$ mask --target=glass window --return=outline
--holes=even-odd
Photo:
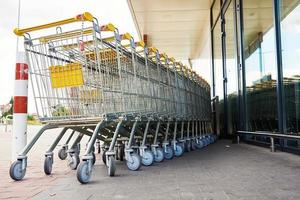
[[[233,134],[237,129],[237,110],[238,106],[237,101],[237,83],[238,85],[237,76],[236,54],[235,41],[234,16],[233,1],[232,0],[227,9],[224,18],[225,16],[225,30],[226,36],[225,40],[226,48],[226,62],[227,84],[227,92],[228,104],[227,108],[228,112],[228,134]]]
[[[276,77],[275,50],[274,40],[273,17],[273,0],[244,0],[244,37],[245,55],[246,59],[245,61],[247,94],[246,101],[247,112],[246,117],[249,131],[278,131],[277,99],[276,90]]]
[[[213,31],[214,51],[214,59],[215,77],[215,84],[216,96],[219,96],[219,99],[222,100],[223,98],[223,80],[222,61],[222,56],[221,37],[221,26],[220,21],[219,19]]]
[[[285,100],[285,104],[287,124],[287,132],[300,133],[300,63],[300,4],[299,6],[300,1],[290,0],[283,0],[281,5],[282,5],[281,11],[282,17],[281,28],[282,46],[283,68],[284,84]]]
[[[219,97],[219,105],[217,109],[219,114],[217,125],[217,130],[221,132],[222,132],[223,128],[223,121],[224,119],[222,102],[223,102],[223,81],[222,62],[222,56],[221,37],[221,27],[220,18],[213,30],[213,42],[214,58],[213,62],[214,62],[214,72],[215,82],[215,95]]]

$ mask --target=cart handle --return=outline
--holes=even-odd
[[[143,41],[140,41],[136,42],[136,45],[141,47],[144,48],[145,47],[145,43]]]
[[[177,62],[176,63],[176,64],[182,67],[183,65],[181,61]]]
[[[170,62],[174,63],[175,64],[176,64],[175,61],[174,57],[170,57],[172,58],[169,58]]]
[[[150,47],[149,49],[149,53],[150,52],[156,53],[158,50],[154,47]]]
[[[165,59],[169,58],[168,57],[166,53],[163,53],[159,55],[161,56],[161,57]]]
[[[14,33],[18,36],[22,36],[26,33],[39,30],[45,29],[58,26],[67,24],[80,21],[88,21],[92,22],[93,20],[94,19],[92,14],[88,12],[84,12],[83,14],[76,15],[75,17],[67,19],[54,22],[42,25],[26,28],[22,29],[16,28],[14,29]]]
[[[112,23],[108,23],[108,24],[101,26],[100,29],[102,31],[109,31],[113,32],[117,29]]]
[[[125,40],[131,40],[133,38],[130,33],[126,32],[128,33],[122,34],[122,39]]]

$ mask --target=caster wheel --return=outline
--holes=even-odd
[[[214,139],[211,135],[210,137],[210,142],[211,144],[214,143]]]
[[[101,148],[99,144],[97,147],[97,153],[100,154],[101,152]]]
[[[64,160],[67,158],[67,153],[65,148],[63,148],[59,150],[58,155],[59,159]]]
[[[214,135],[211,135],[211,143],[214,143],[215,142],[215,138]]]
[[[217,140],[217,136],[215,135],[213,135],[214,141],[215,143]]]
[[[119,160],[119,153],[120,149],[117,147],[115,147],[115,159],[118,160]]]
[[[92,165],[94,165],[96,161],[96,158],[95,153],[92,153],[93,158],[92,159]]]
[[[52,171],[52,167],[53,163],[52,159],[54,159],[50,156],[46,156],[44,162],[44,172],[46,175],[50,175]]]
[[[88,162],[86,161],[84,161],[80,163],[77,170],[77,178],[80,183],[85,184],[89,182],[91,177],[91,173],[88,168]]]
[[[108,162],[107,166],[108,168],[108,174],[109,176],[113,176],[115,175],[116,167],[115,162],[115,158],[113,156],[109,156],[111,157],[108,157]]]
[[[191,150],[191,145],[190,141],[187,141],[186,143],[186,147],[185,147],[187,152],[190,152]]]
[[[134,148],[134,152],[138,154],[139,156],[139,148]]]
[[[152,165],[154,161],[154,157],[152,152],[149,150],[145,150],[142,158],[142,163],[144,166],[148,166]]]
[[[164,152],[164,158],[168,160],[172,159],[174,155],[174,153],[173,149],[169,146],[167,146]]]
[[[197,143],[196,144],[196,148],[199,149],[203,148],[203,142],[199,139]]]
[[[70,156],[68,164],[69,166],[72,170],[76,170],[80,162],[80,160],[79,155],[75,154],[71,155]]]
[[[196,150],[195,141],[191,141],[191,150],[194,150],[192,151]]]
[[[118,150],[118,156],[120,161],[123,161],[124,159],[124,148],[122,145]]]
[[[204,146],[207,146],[208,144],[208,142],[205,137],[204,139],[203,137],[202,141],[204,142]]]
[[[127,160],[129,161],[126,161],[127,166],[129,170],[136,171],[140,168],[141,164],[141,160],[139,155],[135,153],[132,153],[131,155],[130,153],[131,161]]]
[[[206,140],[208,145],[210,144],[210,140],[208,135],[205,139]]]
[[[154,155],[154,161],[157,162],[162,162],[164,158],[164,152],[162,148],[156,148],[156,155]]]
[[[23,171],[22,168],[22,161],[18,160],[14,162],[13,162],[10,167],[10,171],[9,169],[10,176],[13,180],[18,181],[22,180],[24,178],[26,171],[26,167]]]
[[[184,152],[185,147],[185,143],[183,142],[179,142],[181,143],[178,143],[182,148]]]
[[[103,151],[102,156],[102,160],[105,165],[106,165],[106,151]]]
[[[174,152],[175,156],[178,157],[182,156],[183,152],[183,149],[181,145],[177,144],[175,149]]]
[[[206,142],[206,146],[210,144],[209,140],[206,136],[205,140]]]
[[[202,138],[198,141],[202,142],[203,145],[202,148],[206,146],[206,142],[205,142],[204,138]]]

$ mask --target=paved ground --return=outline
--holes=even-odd
[[[34,163],[29,167],[25,180],[17,183],[12,181],[4,182],[0,183],[0,198],[7,199],[62,199],[66,200],[71,199],[146,199],[173,199],[208,199],[214,200],[218,199],[222,200],[231,199],[279,199],[286,200],[291,199],[300,200],[300,157],[295,155],[281,152],[272,153],[267,149],[244,144],[234,145],[227,141],[220,141],[202,150],[188,153],[182,157],[160,163],[150,167],[142,167],[140,171],[136,172],[132,172],[126,169],[124,163],[118,162],[117,169],[117,177],[108,177],[106,174],[106,168],[98,159],[94,169],[91,183],[87,185],[83,185],[79,184],[75,176],[75,171],[71,171],[66,168],[65,161],[60,161],[56,159],[53,176],[48,177],[43,174],[42,167],[42,160],[39,164]]]
[[[11,161],[11,141],[12,135],[11,130],[13,129],[9,125],[6,132],[4,125],[0,125],[0,178],[0,199],[11,199],[15,200],[24,199],[28,199],[51,187],[55,185],[63,179],[69,176],[73,176],[73,171],[69,170],[65,161],[60,161],[57,156],[55,156],[54,165],[55,171],[52,177],[46,176],[43,171],[44,154],[54,140],[57,135],[59,134],[59,130],[51,130],[46,132],[41,137],[34,148],[30,152],[28,158],[28,163],[27,172],[25,177],[23,181],[19,182],[12,181],[8,174]],[[41,127],[42,126],[28,126],[28,142],[34,136]],[[67,135],[65,136],[62,141],[66,140]],[[57,155],[57,151],[55,151],[55,155]],[[86,141],[87,137],[83,140]]]

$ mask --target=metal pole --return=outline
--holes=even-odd
[[[236,85],[237,83],[238,93],[237,105],[238,111],[237,128],[239,131],[242,127],[241,123],[242,115],[241,109],[242,104],[241,101],[242,103],[241,95],[242,97],[241,90],[241,72],[240,68],[241,64],[240,51],[239,37],[238,24],[238,19],[237,10],[238,12],[237,0],[235,0],[233,1],[234,7],[234,27],[235,37],[234,39],[236,51],[235,50],[236,56],[236,66],[237,80]]]
[[[212,62],[212,96],[215,97],[215,73],[214,58],[214,40],[213,35],[214,37],[212,26],[213,28],[213,23],[212,8],[210,10],[210,19],[211,35],[211,46]]]
[[[270,145],[271,151],[271,152],[275,152],[274,138],[275,137],[270,137],[271,143],[271,147]]]
[[[157,138],[159,130],[160,124],[160,119],[157,124],[156,131],[155,130],[155,135],[153,143],[154,144],[158,143],[157,142]]]
[[[242,120],[241,118],[242,123],[241,124],[241,128],[245,130],[248,130],[247,117],[247,100],[246,81],[245,57],[244,50],[244,35],[243,8],[243,1],[241,0],[239,0],[239,3],[237,4],[237,8],[236,8],[239,13],[238,17],[239,19],[239,29],[240,35],[239,39],[240,49],[239,48],[240,60],[241,77],[242,81],[242,91],[241,108],[241,112]]]
[[[17,59],[15,67],[14,97],[13,114],[13,126],[12,149],[12,160],[15,160],[22,149],[26,146],[27,142],[27,116],[28,94],[28,64],[26,54],[25,52],[17,52]]]
[[[226,43],[225,38],[226,40],[225,25],[225,20],[224,15],[222,10],[221,12],[221,25],[222,47],[222,61],[223,79],[223,98],[224,106],[223,104],[224,110],[224,117],[223,121],[224,131],[224,136],[226,137],[228,134],[228,111],[227,92],[227,76],[226,57]]]
[[[281,35],[281,24],[280,26],[281,20],[281,11],[280,13],[281,5],[280,0],[273,0],[273,17],[274,21],[275,39],[276,54],[277,74],[277,85],[276,90],[277,88],[277,93],[278,123],[278,127],[280,132],[284,134],[287,132],[286,127],[286,120],[285,105],[283,79],[282,60],[282,56]]]

